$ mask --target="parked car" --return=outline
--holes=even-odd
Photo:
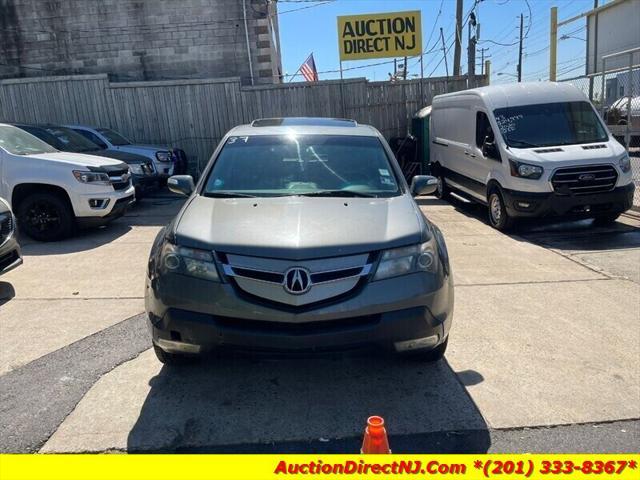
[[[453,309],[453,284],[446,246],[441,231],[426,218],[412,197],[435,191],[436,178],[416,175],[409,188],[387,142],[376,129],[348,120],[290,118],[261,120],[232,129],[221,141],[196,187],[190,176],[172,176],[168,181],[169,189],[190,197],[175,219],[158,234],[150,255],[146,286],[146,309],[156,355],[161,362],[170,363],[220,347],[285,351],[319,350],[374,345],[436,361],[445,354]]]
[[[29,236],[39,241],[54,241],[69,236],[76,226],[81,227],[102,225],[122,215],[135,200],[135,191],[131,181],[131,174],[127,164],[113,159],[78,153],[60,152],[45,142],[19,128],[6,124],[0,124],[0,197],[6,198],[14,210],[21,230]]]
[[[22,260],[20,248],[15,235],[16,229],[16,225],[15,218],[8,203],[0,197],[0,276],[22,264]]]
[[[439,179],[437,195],[446,199],[451,191],[488,206],[490,224],[500,230],[509,230],[517,218],[551,216],[562,218],[594,217],[597,223],[610,223],[632,206],[634,190],[630,159],[623,146],[614,139],[585,95],[570,84],[537,82],[484,87],[434,97],[430,128],[431,150],[430,154],[431,170]]]
[[[53,125],[35,125],[13,124],[44,141],[58,150],[67,152],[82,153],[117,159],[129,165],[136,193],[136,198],[140,198],[146,193],[158,187],[159,183],[159,177],[151,160],[143,156],[121,151],[102,149],[96,144],[69,128]]]
[[[127,152],[144,156],[153,161],[156,171],[161,178],[168,178],[173,172],[175,159],[171,149],[164,146],[152,145],[135,144],[116,131],[108,128],[95,127],[79,125],[66,125],[102,148],[118,151]]]
[[[627,126],[629,119],[629,104],[631,107],[630,126],[633,131],[630,140],[630,147],[640,147],[640,117],[640,96],[634,96],[630,98],[629,96],[624,96],[615,101],[608,109],[606,113],[606,124],[612,126]],[[625,140],[625,136],[620,135],[620,130],[618,130],[616,137],[622,144]]]

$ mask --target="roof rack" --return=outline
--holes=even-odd
[[[294,126],[310,126],[333,127],[355,127],[359,124],[354,120],[338,118],[312,117],[280,117],[278,118],[268,118],[256,119],[251,124],[252,127]]]

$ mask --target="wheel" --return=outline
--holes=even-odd
[[[405,357],[410,358],[416,360],[430,362],[435,362],[443,358],[445,354],[447,348],[449,336],[440,344],[432,349],[422,349],[409,352],[404,354]]]
[[[53,193],[36,193],[30,195],[21,201],[17,210],[17,216],[21,229],[30,237],[39,241],[48,242],[63,239],[71,235],[75,224],[75,218],[72,210],[67,200]]]
[[[594,225],[599,226],[605,226],[610,225],[616,222],[616,221],[620,215],[620,213],[614,213],[616,214],[611,214],[598,216],[594,218]]]
[[[162,363],[166,365],[183,365],[191,363],[194,363],[197,357],[188,355],[184,355],[166,352],[156,345],[154,343],[153,346],[154,352],[158,360]]]
[[[514,223],[514,218],[509,215],[506,209],[502,196],[498,190],[494,188],[489,195],[488,200],[488,205],[489,221],[491,225],[498,230],[503,231],[507,231],[513,227]]]
[[[442,173],[437,176],[438,182],[437,187],[435,195],[438,199],[445,200],[449,200],[449,190],[447,186]]]

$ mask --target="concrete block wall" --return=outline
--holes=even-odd
[[[251,84],[242,0],[0,0],[0,78],[26,77],[52,75],[107,73],[113,81],[153,80],[231,77],[240,77],[243,84]],[[254,83],[280,83],[281,61],[278,48],[278,28],[275,2],[264,0],[246,0],[247,23],[253,70]]]

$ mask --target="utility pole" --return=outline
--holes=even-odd
[[[481,57],[481,75],[484,75],[485,71],[484,70],[485,57],[484,53],[489,49],[487,48],[482,48],[480,49]]]
[[[550,11],[550,44],[549,67],[549,81],[556,82],[557,54],[557,40],[558,22],[557,7],[553,6]]]
[[[449,75],[448,70],[448,65],[447,60],[446,49],[443,31],[443,29],[441,26],[440,31],[442,44],[442,48],[444,57],[446,76],[448,80]]]
[[[475,84],[475,75],[476,53],[476,35],[472,34],[472,30],[476,27],[476,20],[475,15],[472,11],[469,18],[468,35],[468,84],[471,89]]]
[[[463,0],[457,0],[456,11],[455,45],[454,55],[453,76],[460,76],[461,52],[461,43],[462,27],[463,5]]]
[[[519,57],[517,70],[518,82],[522,82],[522,63],[523,41],[523,15],[521,12],[520,19],[520,30],[519,53]]]
[[[595,21],[594,30],[594,58],[593,63],[594,61],[594,68],[597,61],[598,35],[598,14],[596,13],[594,17],[594,23]],[[592,102],[594,99],[594,77],[590,75],[589,80],[589,98]],[[599,0],[594,0],[593,8],[597,9],[599,5]],[[590,59],[588,59],[588,64]]]
[[[407,78],[407,69],[408,71],[407,59],[408,59],[406,55],[404,58],[404,65],[403,76],[403,80],[406,80]]]

